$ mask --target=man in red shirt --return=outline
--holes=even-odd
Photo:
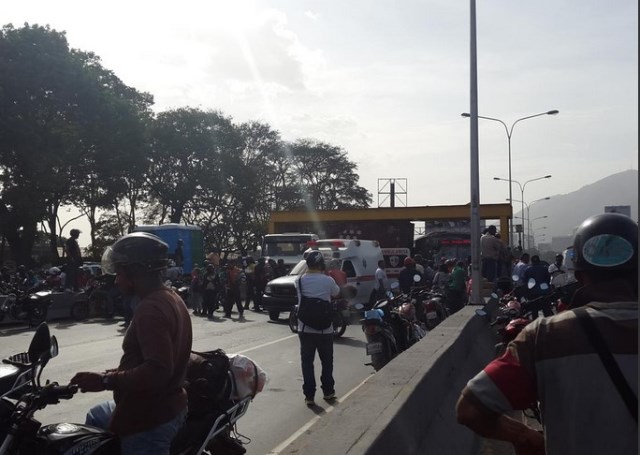
[[[326,274],[332,278],[333,278],[337,285],[341,288],[347,284],[347,277],[345,272],[340,269],[340,264],[341,266],[340,260],[336,259],[332,259],[328,264]]]
[[[106,273],[116,274],[116,285],[125,295],[133,295],[140,300],[123,340],[123,353],[119,367],[102,373],[88,372],[79,372],[70,380],[84,392],[95,392],[105,390],[114,390],[114,400],[99,405],[91,409],[87,415],[87,424],[108,429],[120,437],[122,454],[169,454],[171,442],[184,422],[187,412],[187,395],[183,387],[192,344],[192,328],[188,311],[182,299],[162,283],[162,273],[167,265],[167,244],[152,234],[137,232],[121,237],[103,254],[102,267]]]

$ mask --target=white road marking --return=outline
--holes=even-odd
[[[333,411],[335,407],[334,405],[330,405],[321,413],[311,419],[288,438],[266,454],[267,455],[279,455],[284,449],[308,430],[324,416]],[[341,403],[368,381],[372,376],[371,374],[342,397],[335,402],[337,403]]]
[[[283,341],[299,336],[297,334],[293,334],[288,336],[259,345],[234,353],[237,354],[242,354],[274,344]]]

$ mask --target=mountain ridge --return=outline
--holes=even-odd
[[[532,224],[533,235],[546,234],[545,238],[536,238],[536,242],[550,242],[552,237],[559,236],[572,235],[582,221],[590,216],[604,212],[604,206],[631,206],[631,218],[638,221],[638,170],[632,169],[610,175],[580,188],[570,193],[552,195],[549,200],[543,200],[531,206],[528,214],[531,220],[545,215],[549,218],[537,220]],[[514,217],[521,216],[520,211],[514,213]],[[547,229],[540,229],[545,225]]]

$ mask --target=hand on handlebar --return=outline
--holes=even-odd
[[[97,392],[105,390],[102,380],[102,375],[98,373],[88,372],[78,372],[70,381],[71,384],[76,384],[82,392]]]

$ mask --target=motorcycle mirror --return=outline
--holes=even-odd
[[[494,292],[492,293],[491,294],[491,298],[496,299],[498,299],[499,296]]]
[[[413,277],[413,281],[416,283],[420,282],[421,280],[421,276],[419,274],[415,274]]]
[[[28,350],[29,362],[34,363],[39,360],[43,353],[49,352],[51,345],[51,337],[49,329],[47,324],[44,322],[39,325],[29,346]]]
[[[517,274],[513,274],[511,278],[513,279],[511,280],[515,282],[519,281],[519,276]]]
[[[49,354],[50,358],[52,358],[56,357],[59,353],[59,347],[56,336],[51,336],[51,341],[50,339],[51,344],[50,351],[49,349]]]
[[[475,312],[476,315],[481,317],[485,317],[489,314],[484,310],[480,309],[476,309]]]
[[[361,303],[357,303],[353,305],[353,308],[359,311],[363,309],[364,309],[364,305]]]
[[[390,284],[390,288],[391,290],[395,290],[399,288],[400,286],[398,281],[395,281]]]
[[[534,278],[530,278],[527,283],[528,290],[534,288],[536,284],[536,280]]]
[[[549,289],[549,285],[547,283],[543,283],[539,285],[541,290],[545,290]]]

